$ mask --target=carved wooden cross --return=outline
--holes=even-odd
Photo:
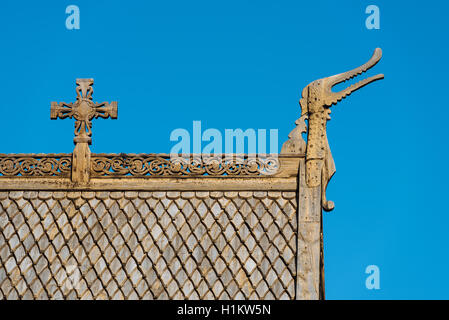
[[[77,93],[76,102],[72,103],[58,102],[51,102],[51,119],[56,119],[75,118],[75,139],[74,137],[75,148],[72,155],[72,166],[71,179],[74,183],[81,184],[89,183],[90,177],[90,151],[89,146],[92,142],[91,135],[92,119],[101,117],[106,119],[110,117],[113,119],[117,119],[117,102],[112,102],[94,103],[92,99],[94,79],[77,79],[76,82],[77,85],[76,90]]]
[[[75,118],[75,134],[74,143],[87,143],[90,145],[92,141],[91,137],[92,133],[91,128],[93,118],[108,118],[117,119],[117,102],[110,102],[94,103],[92,99],[94,79],[77,79],[76,82],[77,85],[76,90],[77,93],[76,102],[72,103],[58,102],[51,102],[51,119],[56,119]]]

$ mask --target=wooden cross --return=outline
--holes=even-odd
[[[94,103],[92,99],[94,79],[76,79],[76,91],[77,93],[76,102],[72,103],[58,102],[51,102],[51,119],[53,120],[58,118],[62,119],[75,117],[75,134],[74,143],[87,143],[90,145],[92,141],[91,137],[92,133],[91,128],[93,118],[108,118],[117,119],[117,102],[110,102]]]
[[[72,103],[58,102],[51,102],[51,119],[56,119],[75,118],[75,139],[74,137],[75,148],[72,155],[72,165],[71,180],[77,184],[85,184],[89,183],[90,177],[90,151],[89,146],[92,142],[91,135],[92,119],[97,118],[108,118],[117,119],[117,102],[110,102],[94,103],[92,99],[94,79],[77,79],[76,82],[77,85],[76,90],[77,93],[76,102]]]

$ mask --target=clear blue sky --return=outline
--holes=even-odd
[[[416,1],[210,1],[83,1],[4,1],[0,2],[0,31],[2,38],[0,69],[1,153],[56,153],[73,151],[73,120],[50,121],[50,101],[74,101],[76,78],[91,77],[95,79],[94,101],[119,101],[119,119],[115,121],[100,119],[93,123],[93,152],[169,152],[174,143],[169,140],[170,132],[177,128],[191,129],[193,120],[201,120],[204,128],[279,129],[279,146],[285,140],[300,112],[298,102],[302,88],[315,79],[346,71],[367,61],[375,47],[383,48],[384,58],[369,74],[385,73],[385,79],[365,87],[334,107],[327,133],[338,171],[329,185],[328,197],[336,203],[336,209],[324,216],[326,285],[327,299],[448,299],[449,242],[447,232],[449,216],[446,206],[448,172],[448,100],[448,3],[440,0]],[[379,6],[381,13],[381,30],[365,29],[365,9],[370,3]],[[374,291],[365,289],[365,267],[372,264],[378,265],[381,273],[380,290]],[[78,5],[81,12],[81,30],[67,30],[65,8],[72,4]]]

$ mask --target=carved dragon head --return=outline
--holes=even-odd
[[[306,179],[308,187],[315,187],[321,184],[325,189],[335,170],[326,135],[326,126],[327,122],[330,118],[330,107],[348,96],[353,92],[373,82],[384,78],[384,74],[379,74],[360,81],[339,92],[333,92],[332,88],[336,85],[358,76],[375,66],[380,60],[382,56],[382,50],[378,47],[369,61],[359,67],[347,72],[314,81],[304,88],[300,102],[302,115],[308,119],[308,136],[306,154]],[[322,205],[332,207],[332,203],[326,204],[325,198]]]

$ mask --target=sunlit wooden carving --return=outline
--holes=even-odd
[[[330,149],[326,132],[327,121],[330,120],[330,107],[348,96],[353,92],[373,82],[384,78],[384,74],[379,74],[360,81],[339,92],[333,92],[332,88],[336,85],[356,77],[375,66],[380,60],[382,56],[382,50],[378,47],[369,61],[361,66],[347,72],[314,81],[303,89],[300,101],[301,111],[301,117],[297,123],[297,128],[290,134],[290,138],[284,145],[282,153],[303,153],[303,147],[301,133],[305,132],[304,127],[304,121],[308,119],[306,157],[306,179],[308,187],[313,187],[322,186],[323,208],[328,211],[333,209],[334,205],[332,201],[327,201],[325,191],[328,183],[335,172],[335,166]],[[292,144],[298,147],[292,149]]]
[[[58,102],[51,102],[51,120],[56,119],[75,118],[75,134],[74,143],[87,143],[91,144],[91,137],[92,133],[91,129],[92,125],[92,119],[101,117],[102,118],[108,118],[117,119],[117,102],[112,102],[109,104],[108,102],[96,103],[92,100],[94,79],[76,79],[76,91],[77,93],[76,102],[72,103]]]
[[[71,154],[36,154],[32,155],[28,154],[20,155],[4,155],[0,154],[0,175],[7,176],[21,176],[25,177],[36,176],[51,176],[66,177],[70,176],[71,166],[71,161],[72,159]]]
[[[75,118],[75,139],[74,137],[75,148],[73,153],[72,166],[73,169],[71,177],[73,182],[82,183],[88,183],[90,174],[90,151],[89,146],[92,141],[91,137],[92,133],[92,119],[97,118],[108,118],[117,119],[117,102],[107,103],[109,102],[96,103],[92,101],[94,79],[77,79],[76,82],[77,85],[76,90],[77,93],[76,102],[72,103],[58,102],[51,102],[51,120],[56,119]]]
[[[128,175],[145,177],[146,176],[219,176],[223,177],[238,176],[264,176],[276,174],[280,167],[278,158],[273,156],[249,157],[245,155],[232,157],[232,159],[226,159],[224,155],[208,156],[191,156],[184,158],[182,157],[171,159],[170,155],[158,154],[145,154],[135,155],[129,154],[123,155],[115,154],[106,154],[100,155],[96,154],[91,156],[92,167],[91,173],[92,177],[97,176],[124,176]]]

